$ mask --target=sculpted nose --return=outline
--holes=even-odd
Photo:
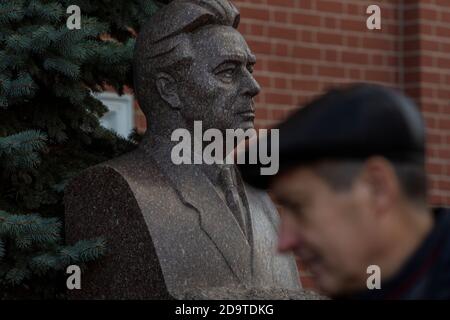
[[[261,88],[260,86],[251,73],[248,72],[247,76],[245,80],[245,94],[250,96],[253,97],[257,95],[258,95],[261,90]]]

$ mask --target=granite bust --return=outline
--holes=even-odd
[[[248,289],[254,292],[272,292],[267,296],[275,298],[301,290],[296,263],[292,256],[278,254],[276,250],[278,214],[268,195],[244,184],[235,165],[175,165],[171,160],[171,133],[178,128],[192,129],[194,121],[202,121],[203,129],[214,128],[220,129],[253,128],[254,110],[253,98],[261,89],[252,74],[255,57],[237,29],[239,22],[239,12],[229,0],[175,0],[154,14],[138,35],[134,59],[135,93],[148,122],[148,129],[142,142],[135,151],[88,169],[73,180],[66,191],[66,238],[69,244],[80,239],[103,236],[107,240],[108,254],[83,275],[82,290],[70,293],[73,298],[156,299],[191,297],[249,298],[248,293],[239,295],[240,290]]]

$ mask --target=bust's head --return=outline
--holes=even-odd
[[[191,131],[194,121],[203,121],[203,129],[216,128],[221,130],[242,128],[247,129],[253,127],[254,114],[253,97],[259,93],[260,87],[251,74],[255,59],[243,37],[236,29],[239,23],[239,11],[227,0],[174,0],[168,5],[159,10],[142,29],[137,40],[134,59],[135,89],[142,110],[147,118],[150,128],[156,121],[159,128],[185,127]],[[179,123],[168,123],[174,121]]]

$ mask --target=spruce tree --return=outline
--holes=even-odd
[[[123,93],[124,86],[132,87],[131,61],[135,35],[141,25],[162,4],[152,0],[0,0],[0,298],[23,298],[64,297],[65,269],[69,264],[82,264],[97,259],[107,250],[107,246],[102,239],[87,239],[72,246],[65,246],[62,234],[64,210],[63,199],[64,188],[69,180],[83,169],[131,150],[135,145],[132,140],[127,140],[100,126],[99,117],[106,112],[106,107],[91,94],[104,90],[106,86],[114,88],[119,94]],[[78,5],[81,10],[81,29],[69,30],[66,25],[69,15],[66,11],[70,5]]]

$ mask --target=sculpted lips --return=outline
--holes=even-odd
[[[244,110],[237,113],[239,115],[245,119],[246,120],[251,121],[249,120],[254,120],[255,116],[255,112],[254,103],[255,102],[251,101],[250,106]]]
[[[255,116],[255,113],[252,111],[248,111],[244,112],[238,114],[246,120],[254,120]]]

